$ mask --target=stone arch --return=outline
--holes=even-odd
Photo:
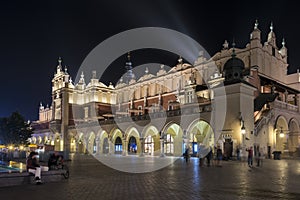
[[[123,135],[120,129],[117,128],[115,129],[111,132],[111,140],[113,147],[113,152],[117,154],[121,154],[124,147],[123,140]]]
[[[89,134],[87,139],[88,139],[87,145],[87,149],[90,154],[92,154],[96,153],[96,136],[94,132],[92,130]]]
[[[146,126],[142,132],[142,133],[144,140],[144,152],[149,155],[155,155],[155,156],[160,154],[160,135],[158,130],[155,126],[151,125],[147,126]]]
[[[54,139],[53,137],[54,141],[54,147],[55,151],[60,151],[61,149],[61,138],[60,134],[56,132],[54,135]]]
[[[99,136],[100,136],[99,139],[100,143],[99,141],[99,152],[105,154],[109,153],[109,142],[108,133],[106,131],[102,130]]]
[[[291,118],[288,125],[289,129],[287,144],[289,152],[294,152],[299,148],[300,140],[300,132],[299,125],[298,121],[294,118]]]
[[[42,144],[43,139],[42,138],[41,136],[38,136],[37,141],[38,144]]]
[[[32,142],[33,144],[37,144],[37,139],[34,135],[32,138]]]
[[[208,149],[209,146],[212,147],[215,145],[214,142],[214,134],[213,129],[210,124],[206,121],[201,119],[195,119],[188,127],[187,132],[187,136],[189,140],[190,148],[192,151],[192,152],[194,155],[198,153],[198,150],[200,146]],[[231,152],[233,151],[231,150],[230,150]]]
[[[185,145],[183,141],[183,132],[182,128],[176,123],[172,122],[170,123],[169,123],[163,128],[164,142],[164,153],[167,155],[181,156],[185,149]]]
[[[129,127],[125,132],[128,151],[129,154],[134,154],[139,153],[141,152],[141,148],[140,135],[137,129],[138,128],[133,127]]]
[[[275,135],[274,140],[275,145],[275,149],[276,151],[280,151],[283,153],[287,151],[287,139],[286,134],[289,130],[287,119],[283,116],[281,115],[276,118],[274,127],[275,129],[274,133]],[[285,135],[281,135],[281,129],[284,134]]]
[[[77,137],[78,144],[77,145],[77,152],[81,153],[85,153],[85,143],[84,134],[81,132],[80,132]]]

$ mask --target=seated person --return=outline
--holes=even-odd
[[[56,151],[55,153],[51,154],[49,159],[48,161],[48,165],[49,169],[57,169],[62,168],[63,162],[63,157],[62,155],[58,155]]]
[[[39,184],[41,183],[41,171],[48,171],[48,167],[42,166],[39,165],[38,160],[38,153],[33,151],[31,151],[26,161],[26,166],[27,170],[29,173],[33,173],[35,176],[36,183]]]

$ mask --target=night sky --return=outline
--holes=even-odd
[[[285,38],[288,51],[289,72],[295,72],[300,65],[300,12],[293,1],[220,1],[221,3],[214,1],[145,1],[99,1],[50,1],[5,1],[0,3],[0,65],[2,71],[0,85],[1,96],[0,101],[0,116],[8,116],[14,111],[18,111],[28,120],[38,120],[38,107],[40,102],[51,104],[51,81],[57,65],[57,60],[60,55],[63,60],[63,65],[67,65],[69,74],[75,78],[80,65],[91,50],[104,40],[116,34],[126,30],[141,27],[162,27],[172,29],[183,33],[193,38],[199,43],[212,55],[221,49],[225,39],[231,42],[234,37],[237,48],[243,47],[247,44],[256,19],[258,19],[263,41],[265,43],[271,22],[273,22],[278,46],[281,47],[281,39]],[[166,52],[153,51],[143,56],[143,51],[132,52],[133,65],[151,62],[157,62],[172,65],[176,63],[177,56]],[[115,82],[120,75],[114,71],[123,72],[126,58],[124,55],[111,65],[108,71],[101,80],[106,84],[110,81]]]

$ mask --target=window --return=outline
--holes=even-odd
[[[275,49],[276,48],[272,47],[272,56],[275,56]]]
[[[139,110],[138,114],[140,115],[144,114],[142,112],[142,106],[138,106],[138,110]]]
[[[145,144],[144,142],[145,146],[145,153],[150,154],[148,155],[152,155],[154,151],[154,143],[153,139],[151,135],[147,136],[145,139]]]
[[[169,134],[168,135],[167,133],[165,142],[164,147],[165,147],[164,149],[164,153],[167,154],[174,154],[174,141],[173,137]]]
[[[192,103],[193,96],[193,92],[191,91],[187,92],[186,104],[187,103]]]
[[[84,109],[84,118],[88,118],[88,113],[89,109],[90,108],[86,107]]]
[[[122,141],[120,137],[117,137],[115,141],[115,153],[119,153],[122,152]]]

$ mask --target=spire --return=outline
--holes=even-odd
[[[65,66],[65,74],[68,74],[67,70],[67,66]]]
[[[282,48],[285,47],[285,39],[283,37],[282,42]]]
[[[283,37],[282,42],[282,46],[280,50],[279,49],[279,53],[283,56],[281,57],[285,58],[287,57],[287,48],[285,46],[285,40]]]
[[[233,38],[232,49],[232,55],[230,56],[235,57],[236,57],[235,49],[235,45],[236,45],[234,41],[234,40]]]
[[[273,22],[271,22],[270,28],[270,32],[273,32]]]
[[[61,66],[62,60],[60,56],[58,59],[59,66]]]
[[[127,55],[126,69],[128,72],[128,70],[132,70],[132,64],[131,59],[130,52],[128,52]]]
[[[273,30],[274,29],[273,24],[273,22],[271,22],[270,29],[270,31],[268,35],[268,40],[267,40],[269,44],[270,44],[274,47],[276,47],[276,39],[275,34]]]
[[[96,72],[94,69],[92,72],[92,79],[97,79]]]
[[[79,84],[85,84],[84,75],[83,70],[80,76],[81,77],[79,81]]]
[[[145,73],[146,74],[150,73],[149,72],[148,66],[147,68],[146,66]]]
[[[129,80],[135,79],[135,75],[132,70],[132,65],[130,52],[128,52],[127,55],[127,60],[125,66],[127,73],[126,71],[125,78],[125,82],[128,83],[131,81]]]
[[[259,24],[257,19],[256,19],[254,24],[254,28],[250,35],[250,40],[253,41],[255,41],[250,44],[253,46],[259,46],[261,41],[261,33],[258,27]]]
[[[258,29],[258,25],[259,25],[257,18],[254,25],[254,29]]]
[[[181,56],[179,56],[178,63],[178,64],[182,64],[183,62],[183,60]]]
[[[58,72],[62,71],[62,60],[60,56],[58,59],[57,73]]]
[[[226,39],[223,44],[223,49],[225,49],[223,50],[228,49],[229,45],[228,41]]]

